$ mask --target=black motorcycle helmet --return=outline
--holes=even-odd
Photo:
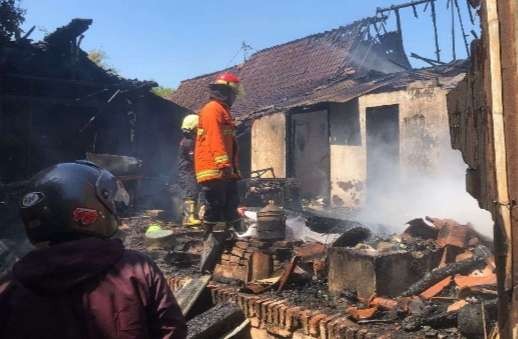
[[[24,195],[21,202],[21,215],[28,238],[34,244],[46,242],[58,242],[77,239],[87,236],[109,238],[117,231],[119,222],[117,214],[118,199],[122,185],[110,172],[86,161],[78,161],[74,163],[64,163],[53,166],[40,172],[33,177],[30,192]]]

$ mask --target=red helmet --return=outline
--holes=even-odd
[[[243,89],[241,85],[239,77],[234,74],[230,72],[226,72],[217,76],[215,80],[211,84],[218,85],[225,85],[230,87],[239,95],[243,94]]]

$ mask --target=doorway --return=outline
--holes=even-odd
[[[303,196],[308,197],[314,197],[318,196],[327,199],[329,198],[330,181],[330,158],[329,135],[328,110],[319,110],[308,112],[292,114],[290,120],[290,149],[291,157],[290,176],[295,177],[300,184],[300,191]]]
[[[375,195],[382,193],[389,193],[394,192],[399,183],[400,167],[400,140],[399,117],[399,105],[391,105],[389,106],[368,107],[366,110],[366,136],[367,158],[367,201],[372,200]]]

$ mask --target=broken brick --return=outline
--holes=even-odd
[[[352,318],[358,321],[358,320],[371,319],[375,315],[378,310],[378,306],[376,306],[368,308],[360,309],[356,307],[349,307],[346,311]]]
[[[299,316],[302,326],[303,329],[306,335],[309,335],[309,320],[314,314],[314,312],[310,310],[307,309],[300,312]]]
[[[326,246],[322,244],[317,242],[312,242],[314,243],[308,243],[296,248],[294,251],[296,255],[305,258],[315,257],[322,256],[326,254]]]
[[[456,275],[454,279],[455,283],[461,288],[468,287],[473,287],[487,285],[496,285],[497,281],[496,275],[494,273],[485,274],[480,276],[475,276],[471,275],[467,276],[461,275]]]
[[[470,251],[465,251],[457,255],[455,261],[457,262],[465,260],[470,259],[473,257],[473,253]]]
[[[242,241],[238,241],[233,245],[236,247],[241,249],[245,249],[245,250],[250,246],[248,242]]]
[[[231,254],[235,256],[242,257],[244,255],[245,251],[245,250],[235,246],[232,249]]]
[[[327,325],[331,322],[342,316],[342,315],[340,312],[339,314],[335,314],[330,316],[328,316],[320,321],[319,328],[320,326],[320,334],[321,338],[329,338]]]
[[[263,323],[268,321],[269,307],[269,305],[275,302],[277,300],[273,299],[270,299],[262,303],[261,304],[261,311],[260,316]]]
[[[459,310],[467,304],[468,303],[464,300],[460,300],[448,306],[447,311],[449,313],[457,312]]]
[[[289,331],[290,330],[294,328],[297,327],[298,323],[298,315],[302,308],[300,307],[290,307],[286,312],[286,327]]]
[[[319,335],[320,331],[320,321],[321,321],[327,317],[327,314],[321,313],[319,313],[311,318],[309,322],[309,331],[310,335],[315,336],[315,337]]]
[[[452,220],[445,219],[441,226],[437,237],[437,241],[438,245],[443,247],[447,245],[455,246],[461,248],[466,248],[468,240],[472,237],[473,231],[470,225],[462,225]]]
[[[412,238],[429,239],[437,239],[438,229],[432,225],[427,224],[422,218],[418,219],[414,219],[406,223],[409,225],[402,234],[402,239],[407,240]]]
[[[440,293],[450,284],[452,280],[452,276],[449,276],[435,284],[421,293],[420,296],[425,299],[429,299],[433,297],[434,297]]]
[[[388,310],[392,310],[398,307],[398,302],[395,300],[387,298],[379,297],[373,297],[369,303],[370,306],[377,306],[384,309]]]

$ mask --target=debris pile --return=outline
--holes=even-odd
[[[211,291],[213,305],[232,301],[240,307],[249,323],[236,320],[236,327],[259,329],[289,337],[296,331],[304,331],[305,323],[310,337],[310,326],[314,327],[313,333],[324,333],[326,325],[347,328],[379,336],[383,333],[397,333],[411,337],[478,336],[493,326],[496,318],[496,279],[491,240],[475,231],[471,225],[463,225],[447,219],[425,218],[411,220],[402,234],[381,237],[358,223],[343,221],[338,224],[330,218],[296,216],[296,221],[305,220],[304,227],[326,241],[305,241],[293,237],[293,217],[287,216],[286,239],[259,239],[253,232],[229,242],[218,260],[212,276],[200,276],[197,270],[203,237],[202,232],[162,224],[162,229],[170,228],[173,236],[168,245],[161,249],[146,247],[145,242],[137,242],[141,249],[148,251],[171,278],[171,285],[190,319],[196,315],[196,303],[208,304],[203,289]],[[151,218],[141,218],[140,223],[152,224],[155,220]],[[257,216],[246,211],[253,223],[257,223]],[[340,233],[323,234],[310,230],[309,226],[320,231]],[[126,242],[135,245],[135,240],[127,235]],[[290,322],[286,319],[288,310],[293,308]],[[329,321],[334,316],[341,321]]]

